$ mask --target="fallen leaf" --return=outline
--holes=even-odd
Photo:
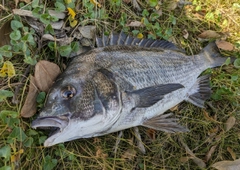
[[[13,14],[21,16],[26,16],[34,18],[37,18],[33,16],[32,11],[28,10],[18,9],[14,9],[12,10]]]
[[[124,1],[127,5],[128,4],[132,1],[130,0],[123,0],[123,3]]]
[[[185,149],[186,151],[191,157],[190,157],[194,162],[196,164],[201,168],[205,168],[206,167],[206,163],[205,165],[204,161],[197,157],[195,155],[190,149],[187,145],[187,143],[186,145],[180,137],[179,139],[181,143]]]
[[[156,131],[153,129],[148,129],[147,132],[146,132],[150,139],[155,140],[156,138]]]
[[[228,131],[235,125],[236,119],[235,117],[231,116],[230,116],[226,122],[225,124],[226,124],[225,130]]]
[[[64,21],[63,20],[56,22],[52,22],[51,24],[52,28],[57,30],[61,30],[64,24]]]
[[[131,22],[125,26],[134,27],[138,27],[143,26],[143,23],[139,21],[133,21]]]
[[[183,37],[186,39],[188,39],[189,35],[188,31],[185,29],[181,32],[183,33]]]
[[[14,76],[15,76],[15,69],[13,65],[10,61],[5,61],[0,71],[0,77],[4,77],[8,76],[10,78]]]
[[[133,160],[136,155],[137,152],[133,149],[128,149],[122,156],[123,159],[126,159]]]
[[[177,8],[178,4],[178,2],[174,0],[170,0],[172,1],[168,1],[167,9],[172,11],[173,10]]]
[[[96,152],[96,157],[101,158],[107,158],[108,156],[108,154],[104,153],[100,147],[99,147]]]
[[[132,0],[132,4],[134,8],[135,8],[139,11],[141,11],[142,10],[137,1],[138,0]]]
[[[64,19],[66,16],[67,15],[63,12],[61,12],[53,10],[48,10],[48,11],[50,15],[59,19]]]
[[[96,28],[96,26],[89,25],[87,26],[79,27],[78,29],[82,35],[84,37],[89,39],[93,39],[95,34]]]
[[[207,153],[205,157],[205,161],[208,162],[214,152],[215,152],[217,145],[214,145],[214,147],[213,145]]]
[[[11,26],[11,20],[8,21],[4,23],[4,24],[0,29],[0,41],[1,39],[0,43],[0,47],[5,45],[9,45],[10,43],[10,39],[9,35],[11,32],[12,31]]]
[[[27,94],[27,96],[24,104],[21,110],[20,116],[21,115],[23,117],[28,118],[33,116],[36,112],[37,111],[36,100],[38,93],[38,88],[36,86],[35,78],[31,75],[30,74],[30,79],[29,90]]]
[[[40,91],[48,92],[49,89],[52,85],[57,76],[61,73],[59,66],[51,62],[43,60],[42,60],[38,62],[35,67],[35,80],[36,84]]]
[[[221,36],[221,35],[214,31],[210,30],[207,30],[198,35],[199,38],[206,39],[211,39],[209,38],[214,39],[222,37]]]
[[[181,157],[179,161],[182,163],[186,163],[190,158],[191,157]]]
[[[203,110],[204,115],[205,119],[206,119],[212,122],[217,122],[220,123],[215,119],[217,118],[214,118],[210,117],[207,111],[205,110]]]
[[[239,170],[240,168],[240,159],[238,159],[234,161],[222,161],[215,163],[210,167],[212,167],[216,168],[218,170]]]
[[[227,147],[227,150],[231,155],[234,161],[235,159],[236,161],[236,153],[229,147]]]
[[[216,41],[216,44],[218,48],[225,50],[230,51],[234,50],[234,45],[229,42],[223,40],[220,40]]]
[[[27,4],[31,2],[33,0],[19,0],[22,2],[28,3]]]

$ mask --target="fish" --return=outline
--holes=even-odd
[[[32,128],[48,128],[52,131],[44,143],[45,148],[56,144],[83,138],[89,138],[104,135],[133,127],[142,126],[170,133],[181,132],[188,132],[187,128],[180,125],[173,116],[173,113],[166,112],[171,108],[184,101],[189,102],[198,107],[204,108],[204,102],[211,96],[210,75],[206,75],[200,76],[204,70],[222,65],[226,61],[226,57],[222,57],[215,43],[211,42],[198,54],[190,56],[186,55],[184,51],[170,42],[163,40],[141,39],[135,38],[122,32],[118,34],[113,33],[109,36],[96,37],[96,43],[97,47],[83,53],[74,57],[64,72],[59,75],[55,81],[49,92],[44,106],[39,115],[31,124]]]

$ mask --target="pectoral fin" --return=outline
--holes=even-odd
[[[136,106],[134,107],[140,107],[140,108],[152,106],[153,105],[162,99],[163,99],[164,95],[165,95],[179,89],[184,87],[183,85],[179,84],[163,84],[165,85],[161,85],[148,87],[130,92],[127,92],[127,94],[133,96],[136,100]]]
[[[169,117],[173,115],[173,113],[169,113],[167,114],[162,115],[155,117],[154,117],[145,121],[142,125],[146,127],[170,133],[181,132],[185,132],[189,131],[188,129],[180,125],[176,122],[179,119],[175,118],[174,118]]]

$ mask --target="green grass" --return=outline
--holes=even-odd
[[[16,87],[22,83],[17,94],[18,103],[12,103],[12,94],[0,103],[0,157],[0,167],[6,166],[2,169],[95,169],[192,169],[201,169],[183,145],[184,142],[195,155],[206,163],[206,169],[213,169],[210,165],[223,160],[234,160],[234,154],[236,159],[240,158],[240,89],[240,71],[231,64],[214,69],[210,69],[205,72],[212,74],[211,81],[213,92],[212,98],[206,102],[206,109],[201,109],[185,102],[178,105],[177,109],[173,111],[180,119],[180,123],[189,128],[191,132],[180,134],[170,134],[154,131],[150,133],[149,129],[140,127],[140,133],[147,152],[144,154],[139,151],[133,129],[124,130],[116,154],[113,151],[119,133],[114,133],[100,137],[73,141],[47,148],[43,148],[43,143],[47,136],[46,132],[30,129],[30,123],[34,118],[25,119],[19,116],[28,88],[28,83],[25,79],[21,82],[27,67],[30,67],[30,73],[33,74],[34,65],[36,61],[43,59],[54,62],[62,67],[62,63],[67,63],[66,59],[59,56],[57,47],[54,52],[45,44],[40,48],[32,42],[37,40],[27,40],[26,44],[29,48],[29,56],[25,55],[25,51],[13,52],[12,57],[3,57],[4,61],[12,61],[17,74],[11,79],[5,78],[0,78],[0,89],[14,92]],[[133,35],[143,34],[145,38],[150,37],[160,39],[167,39],[174,42],[180,47],[184,48],[189,55],[198,53],[206,43],[199,40],[198,35],[206,30],[213,30],[219,33],[235,46],[235,51],[222,51],[224,55],[240,58],[240,4],[238,0],[205,0],[193,1],[193,5],[188,5],[170,11],[166,2],[158,6],[162,9],[162,15],[156,18],[153,17],[156,12],[154,0],[151,5],[142,0],[139,4],[145,12],[134,9],[131,4],[122,3],[118,0],[115,4],[108,1],[99,1],[103,8],[98,8],[87,1],[76,2],[72,5],[78,8],[76,19],[80,25],[96,25],[98,34],[102,34],[103,30],[107,35],[112,31],[118,32],[123,30]],[[29,27],[24,20],[13,16],[10,11],[1,10],[0,15],[4,20],[0,19],[2,25],[8,20],[14,19],[20,21],[24,26]],[[230,116],[236,117],[236,123],[230,130],[226,132],[226,122]],[[133,21],[140,21],[144,21],[145,27],[128,27],[125,25]],[[43,9],[50,8],[54,9],[54,2],[46,1]],[[205,158],[212,146],[217,147],[208,160]],[[9,1],[4,4],[9,9],[14,8],[14,1]],[[182,34],[185,28],[189,35],[186,40]],[[37,37],[35,32],[32,36]],[[35,54],[39,57],[34,58]],[[34,9],[26,7],[30,10]]]

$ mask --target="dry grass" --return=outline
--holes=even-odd
[[[240,89],[240,74],[239,69],[234,68],[233,64],[212,70],[207,70],[206,72],[212,73],[212,85],[214,95],[218,92],[222,98],[218,100],[212,99],[206,102],[206,109],[201,109],[185,102],[179,105],[174,112],[176,116],[180,118],[180,123],[190,129],[190,132],[182,134],[167,134],[162,132],[152,131],[146,128],[140,127],[140,132],[143,143],[146,149],[146,154],[141,153],[138,148],[135,135],[132,129],[125,130],[115,155],[113,151],[119,133],[115,133],[100,137],[94,138],[77,140],[58,145],[48,148],[44,148],[42,144],[48,133],[32,130],[29,126],[32,119],[24,119],[19,117],[14,119],[9,118],[9,122],[14,121],[20,121],[13,126],[19,126],[24,130],[28,137],[33,139],[33,143],[26,148],[26,142],[17,141],[16,138],[9,142],[9,136],[13,130],[0,118],[0,148],[6,146],[10,146],[11,150],[12,159],[0,159],[0,166],[9,166],[13,169],[102,169],[140,169],[192,169],[200,169],[201,163],[193,156],[197,157],[206,164],[206,169],[212,169],[211,165],[218,161],[239,159],[240,155],[240,122]],[[163,14],[157,20],[151,23],[158,22],[163,33],[167,30],[171,28],[168,38],[179,46],[185,49],[188,54],[197,53],[200,51],[204,43],[199,40],[197,36],[205,30],[213,30],[225,35],[227,41],[235,45],[235,50],[224,54],[240,57],[240,5],[238,0],[199,0],[191,5],[187,5],[183,8],[177,8],[173,10],[168,10],[166,1],[160,5]],[[121,24],[121,17],[126,17],[123,21],[125,24],[133,21],[141,21],[142,17],[142,13],[133,8],[131,4],[122,3],[119,7],[114,6],[108,1],[100,1],[107,16],[101,19],[87,19],[81,16],[89,12],[80,1],[78,15],[82,18],[80,23],[85,24],[93,24],[97,26],[97,31],[102,33],[102,30],[109,33],[113,30],[117,32],[123,29],[132,34],[133,28],[125,27]],[[17,74],[10,82],[7,78],[0,80],[0,89],[9,89],[13,91],[23,75],[28,65],[15,56],[11,60],[15,67]],[[19,104],[14,104],[9,100],[0,103],[0,110],[8,110],[15,111],[19,113],[23,103],[27,88],[27,82],[23,81],[24,85],[18,94]],[[152,28],[138,27],[134,30],[137,30],[145,36],[156,34],[157,31]],[[226,122],[231,116],[236,118],[236,122],[232,128],[228,131],[226,129]],[[150,14],[155,10],[143,1],[139,3],[142,9],[146,9]],[[47,57],[52,53],[45,49],[43,49],[40,58],[54,60]],[[7,8],[13,8],[14,1],[4,3]],[[2,10],[0,16],[3,17],[11,12]],[[189,35],[187,39],[182,36],[185,29]],[[238,75],[238,80],[234,81],[230,77]],[[191,155],[184,145],[187,145],[194,155]],[[208,154],[212,147],[216,149],[212,154]],[[65,61],[61,59],[54,59],[58,63]],[[173,24],[172,17],[174,16],[177,24]],[[51,6],[53,2],[48,2],[47,5]],[[23,154],[18,152],[23,149]],[[100,10],[98,7],[93,10]],[[120,14],[126,13],[126,16]]]

